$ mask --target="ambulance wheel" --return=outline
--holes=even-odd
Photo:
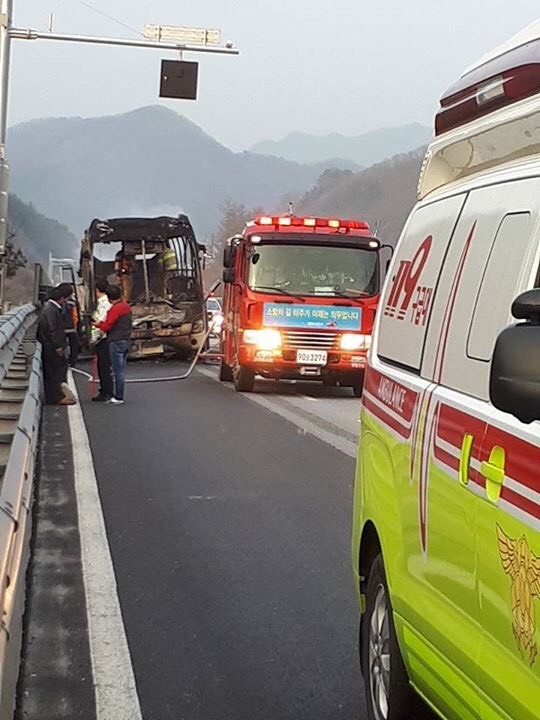
[[[233,382],[233,375],[232,368],[228,365],[221,359],[220,366],[219,379],[223,382]]]
[[[364,384],[363,377],[362,380],[361,380],[357,382],[353,385],[351,387],[354,397],[358,398],[362,398]]]
[[[373,563],[369,575],[366,596],[366,611],[361,618],[360,637],[360,650],[362,669],[364,679],[369,720],[409,720],[415,716],[419,706],[419,702],[410,685],[397,640],[382,557],[380,553]]]
[[[239,365],[234,371],[233,376],[234,387],[237,392],[252,392],[254,388],[255,373],[247,368]]]

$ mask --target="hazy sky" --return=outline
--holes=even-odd
[[[335,131],[354,135],[374,128],[416,121],[430,125],[439,95],[470,63],[539,16],[539,0],[145,0],[14,0],[16,26],[46,29],[49,12],[54,12],[56,32],[132,37],[137,35],[83,6],[88,3],[141,31],[145,23],[176,24],[222,28],[224,40],[232,40],[243,51],[240,57],[186,55],[185,59],[201,59],[198,102],[174,101],[166,103],[233,149],[244,149],[262,138],[279,138],[295,129],[318,134]],[[16,41],[13,55],[10,124],[37,117],[112,114],[157,102],[160,57],[175,58],[174,53],[75,45],[45,41]]]

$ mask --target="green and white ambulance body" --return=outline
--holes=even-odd
[[[443,96],[436,121],[436,137],[427,152],[419,183],[419,201],[407,221],[393,259],[379,307],[365,380],[355,494],[352,560],[361,608],[360,649],[370,720],[415,720],[419,694],[446,720],[539,720],[540,711],[540,21],[473,67]]]

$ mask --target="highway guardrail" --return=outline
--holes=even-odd
[[[0,316],[0,707],[1,720],[12,718],[15,705],[17,680],[20,666],[24,606],[26,591],[26,574],[30,553],[30,545],[34,475],[38,444],[42,403],[41,348],[36,339],[37,310],[34,305],[28,304]]]

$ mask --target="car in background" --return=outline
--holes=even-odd
[[[209,321],[214,326],[213,330],[213,334],[220,335],[223,323],[223,312],[221,299],[213,296],[208,298],[206,305]]]

